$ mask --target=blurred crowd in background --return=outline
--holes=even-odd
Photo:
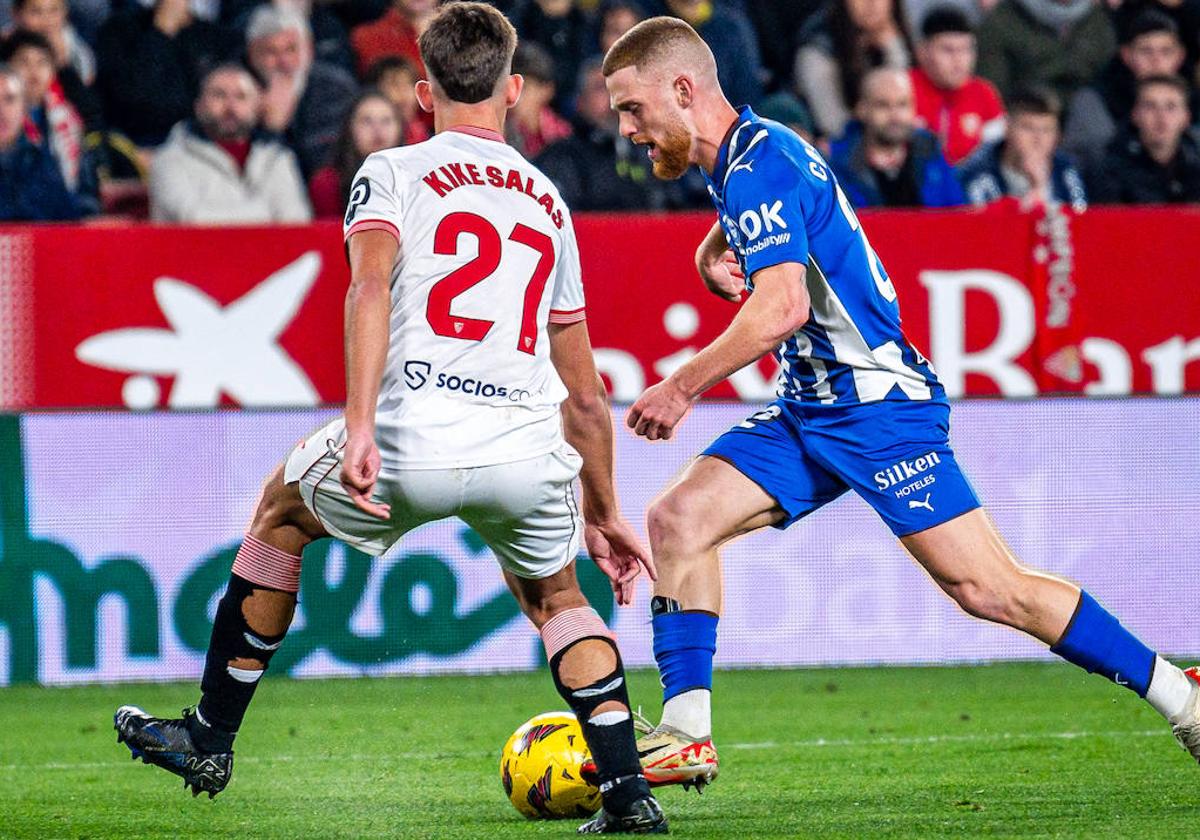
[[[644,152],[619,135],[599,65],[606,49],[645,16],[669,14],[689,22],[713,49],[728,99],[795,128],[825,152],[850,199],[859,207],[944,207],[1009,202],[1020,206],[1200,202],[1200,150],[1195,132],[1200,0],[696,0],[499,0],[522,38],[512,68],[526,78],[524,94],[508,118],[508,141],[549,175],[574,211],[670,210],[711,207],[696,171],[675,182],[656,181]],[[0,220],[71,220],[98,216],[189,223],[297,222],[342,216],[353,176],[368,153],[429,138],[433,123],[417,104],[412,86],[424,75],[416,40],[438,5],[431,0],[0,0]]]

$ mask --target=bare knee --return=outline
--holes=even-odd
[[[703,506],[695,503],[686,492],[673,491],[661,496],[652,503],[647,513],[647,528],[655,558],[660,563],[669,563],[676,558],[708,552],[717,545],[704,518]]]

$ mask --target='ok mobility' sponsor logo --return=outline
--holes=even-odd
[[[738,225],[748,243],[743,252],[748,256],[772,246],[785,244],[790,241],[792,234],[787,231],[787,224],[782,215],[783,204],[782,200],[777,200],[771,204],[761,203],[758,210],[748,209],[739,216]],[[768,234],[762,240],[755,242],[763,233]]]
[[[413,390],[419,390],[432,381],[434,388],[492,399],[514,402],[522,402],[532,395],[528,390],[513,388],[488,382],[474,377],[466,377],[444,372],[433,374],[431,363],[419,360],[410,360],[404,364],[404,375],[407,386]]]
[[[936,476],[927,473],[941,462],[938,452],[932,451],[913,459],[902,460],[874,474],[874,480],[880,490],[888,490],[902,484],[906,485],[893,491],[897,498],[902,498],[936,481]]]

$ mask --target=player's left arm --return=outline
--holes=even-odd
[[[569,215],[563,230],[562,245],[551,295],[549,318],[550,360],[569,394],[561,406],[564,438],[584,459],[580,474],[583,502],[584,538],[590,557],[609,579],[619,603],[626,604],[632,601],[634,581],[644,566],[652,579],[657,579],[650,555],[620,512],[614,484],[612,418],[604,385],[598,374],[585,318],[585,300],[577,242]]]
[[[582,455],[583,463],[580,474],[585,541],[591,558],[609,578],[619,604],[631,603],[634,582],[644,565],[651,579],[658,579],[650,555],[620,512],[614,484],[612,419],[605,387],[596,369],[586,321],[581,320],[570,324],[549,324],[551,360],[569,394],[561,407],[564,438]]]
[[[638,434],[652,440],[668,439],[696,399],[709,388],[772,351],[809,319],[810,303],[805,281],[806,265],[796,262],[784,262],[761,269],[753,274],[754,293],[749,296],[727,329],[713,342],[665,380],[647,389],[629,411],[626,423]]]

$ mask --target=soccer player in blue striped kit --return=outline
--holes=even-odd
[[[734,301],[751,292],[725,332],[674,374],[646,391],[628,412],[628,425],[649,440],[667,440],[700,393],[773,350],[783,366],[777,400],[715,440],[649,508],[648,529],[659,574],[652,603],[654,648],[665,692],[661,724],[638,741],[646,776],[651,783],[705,784],[717,776],[718,758],[712,743],[710,701],[721,594],[719,547],[736,536],[767,526],[785,528],[851,488],[870,504],[941,588],[972,616],[1015,627],[1041,640],[1065,660],[1130,688],[1166,718],[1183,747],[1200,759],[1200,677],[1158,657],[1076,584],[1022,567],[1004,543],[957,464],[948,442],[949,406],[932,366],[902,333],[895,290],[827,163],[816,149],[785,126],[731,106],[721,91],[711,51],[687,23],[662,17],[641,22],[613,45],[602,66],[623,135],[646,147],[659,178],[678,178],[693,164],[703,171],[719,218],[695,254],[698,271],[711,292]]]

